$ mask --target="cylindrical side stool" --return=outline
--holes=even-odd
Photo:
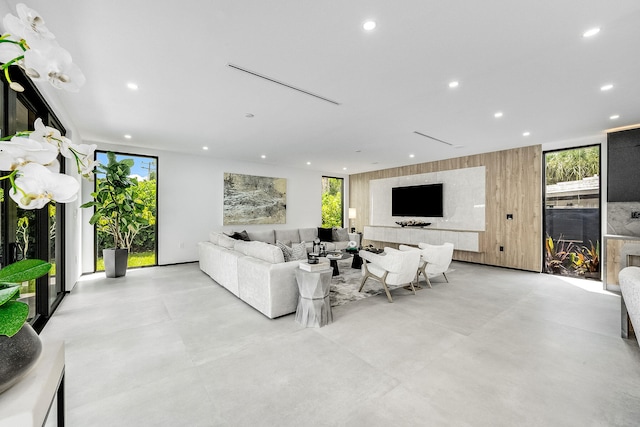
[[[310,272],[298,268],[295,273],[300,295],[299,296],[295,320],[304,327],[321,327],[333,322],[329,294],[333,269],[326,269]]]

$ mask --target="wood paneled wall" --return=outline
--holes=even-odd
[[[377,225],[368,223],[370,217],[369,180],[481,166],[486,166],[486,231],[480,233],[480,253],[458,251],[454,252],[454,259],[478,263],[540,272],[542,268],[542,153],[541,145],[533,146],[400,167],[351,175],[349,176],[350,195],[349,206],[357,208],[357,216],[354,223],[357,230],[362,231],[365,225]],[[513,220],[507,220],[507,214],[513,214]],[[505,249],[501,253],[500,246]],[[377,242],[363,242],[366,244]]]

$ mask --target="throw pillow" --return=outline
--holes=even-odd
[[[307,258],[306,246],[304,242],[298,243],[294,243],[291,248],[280,241],[276,241],[276,246],[281,249],[282,253],[283,253],[285,262],[293,261],[298,260],[306,260]]]
[[[251,240],[246,230],[241,231],[243,232],[235,232],[228,236],[230,237],[237,240],[249,241]]]
[[[332,242],[333,240],[333,230],[330,228],[323,228],[319,227],[318,230],[318,236],[321,241],[326,242]]]
[[[306,260],[307,258],[307,251],[305,241],[298,243],[293,243],[292,246],[292,260]]]
[[[348,232],[346,228],[333,228],[332,232],[333,234],[333,241],[349,241],[349,237]]]
[[[284,256],[284,261],[287,262],[291,261],[291,258],[293,254],[293,251],[291,247],[289,247],[282,242],[278,240],[277,242],[276,240],[276,246],[281,249],[282,252]]]

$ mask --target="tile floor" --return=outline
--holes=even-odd
[[[449,284],[435,278],[433,289],[421,289],[416,296],[403,290],[395,291],[392,305],[383,294],[334,308],[334,324],[318,329],[303,329],[295,323],[293,314],[271,321],[216,284],[193,264],[130,270],[124,279],[107,279],[100,275],[85,276],[65,299],[45,329],[45,338],[66,340],[67,426],[475,426],[640,426],[640,349],[636,341],[620,339],[619,296],[605,292],[591,292],[553,276],[454,262]]]

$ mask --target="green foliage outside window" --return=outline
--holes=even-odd
[[[343,179],[339,178],[335,178],[323,177],[322,182],[322,227],[343,227],[343,197],[342,193],[343,183]]]
[[[552,185],[561,182],[576,181],[599,174],[600,167],[600,163],[599,159],[600,151],[598,146],[560,151],[546,154],[546,185]]]

